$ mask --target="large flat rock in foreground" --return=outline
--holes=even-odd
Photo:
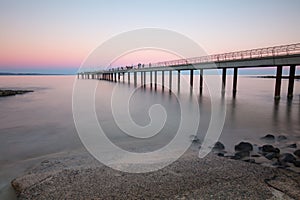
[[[54,158],[44,161],[25,176],[15,179],[12,184],[18,194],[18,199],[300,199],[300,175],[296,173],[285,170],[266,167],[260,165],[218,157],[211,154],[202,159],[198,158],[195,152],[191,154],[186,154],[177,161],[165,168],[151,173],[134,174],[117,171],[102,165],[96,161],[87,154],[70,155],[66,157]]]

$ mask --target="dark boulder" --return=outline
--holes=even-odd
[[[237,145],[235,145],[235,151],[252,151],[253,149],[253,148],[252,144],[251,144],[247,142],[241,142]]]
[[[288,153],[285,153],[280,155],[278,160],[279,160],[280,163],[293,163],[297,160],[296,159],[292,154]]]
[[[295,143],[293,144],[291,144],[286,147],[288,148],[297,148],[297,144]]]
[[[263,137],[260,139],[271,140],[275,140],[275,136],[271,134],[268,134]]]
[[[280,150],[279,149],[274,147],[271,145],[264,145],[259,149],[263,152],[267,152],[270,153],[268,152],[280,153]]]
[[[195,135],[190,135],[190,140],[194,143],[199,143],[200,142],[199,138]]]
[[[300,167],[300,160],[296,160],[294,163],[295,168],[296,167]]]
[[[218,141],[219,142],[216,142],[213,148],[215,150],[224,150],[225,148],[225,147],[222,143]]]
[[[277,138],[278,141],[287,140],[287,137],[283,135],[279,135]]]
[[[248,151],[238,151],[240,152],[236,152],[234,156],[235,157],[233,158],[238,160],[243,158],[248,157],[250,156],[250,152]]]
[[[279,154],[274,152],[271,152],[266,154],[263,156],[269,160],[273,160],[272,159],[280,157],[279,156]]]
[[[299,149],[295,151],[294,154],[295,155],[300,158],[300,149]]]

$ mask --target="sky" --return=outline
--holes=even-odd
[[[136,29],[152,27],[172,30],[187,36],[198,44],[209,54],[223,53],[233,51],[296,43],[300,43],[300,0],[168,0],[65,0],[53,0],[49,1],[37,0],[0,0],[0,72],[31,72],[54,73],[75,73],[88,55],[101,44],[117,34]],[[153,58],[168,59],[173,57],[166,54],[157,52]],[[130,64],[137,62],[135,55],[123,60]],[[144,55],[145,58],[150,59],[153,52]]]

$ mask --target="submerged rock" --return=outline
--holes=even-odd
[[[196,143],[200,142],[199,138],[195,135],[190,135],[190,140],[195,143]]]
[[[250,156],[250,152],[248,151],[238,151],[240,152],[236,152],[233,158],[236,159],[242,159],[246,157],[249,157]]]
[[[267,152],[270,153],[268,152],[280,153],[280,149],[276,148],[271,145],[264,145],[259,149],[263,152]]]
[[[260,139],[271,140],[275,140],[275,136],[271,134],[268,134],[263,137]]]
[[[278,141],[287,140],[287,137],[283,135],[279,135],[277,138]]]
[[[0,97],[12,96],[20,94],[24,94],[29,92],[33,92],[33,90],[0,90]]]
[[[237,145],[235,145],[235,151],[252,151],[253,149],[253,148],[252,144],[251,144],[247,142],[241,142]]]
[[[296,159],[292,154],[288,153],[285,153],[280,155],[278,160],[279,160],[280,163],[293,163],[297,160]]]
[[[297,148],[297,144],[295,143],[293,144],[291,144],[286,147],[288,148]]]
[[[269,160],[273,160],[271,159],[278,158],[279,157],[279,153],[271,152],[266,154],[263,156]]]
[[[215,150],[224,150],[225,148],[225,147],[222,143],[218,141],[219,142],[216,142],[213,148]]]
[[[296,160],[294,163],[295,168],[296,167],[300,167],[300,160]]]
[[[300,158],[300,149],[299,149],[295,151],[294,154],[295,155]]]

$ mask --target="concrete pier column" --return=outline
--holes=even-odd
[[[137,86],[137,72],[134,72],[134,86]]]
[[[177,83],[178,89],[178,93],[180,90],[180,78],[181,74],[179,69],[178,72],[177,82],[179,83]]]
[[[234,68],[233,83],[233,96],[235,97],[237,90],[237,82],[238,72],[238,68]]]
[[[164,89],[164,71],[162,71],[162,89]]]
[[[143,81],[143,86],[146,87],[146,72],[147,71],[143,72],[143,79],[144,83]]]
[[[128,84],[130,84],[130,72],[127,73],[128,77]]]
[[[141,72],[141,88],[143,85],[143,72]]]
[[[222,71],[222,93],[224,93],[226,89],[226,76],[227,68],[223,68]]]
[[[296,67],[295,65],[292,65],[290,66],[289,77],[288,90],[288,94],[287,95],[288,99],[292,99],[293,97],[294,84],[295,76]]]
[[[118,82],[120,82],[120,78],[121,74],[120,72],[117,73],[118,77]]]
[[[155,90],[157,89],[157,71],[155,71],[154,74],[154,78]]]
[[[126,73],[122,72],[123,78],[123,84],[125,81],[125,74]]]
[[[170,70],[169,73],[169,90],[171,93],[172,87],[172,70]]]
[[[150,71],[150,87],[152,88],[153,77],[152,76],[152,71]]]
[[[275,93],[274,97],[276,100],[280,99],[281,86],[282,72],[282,66],[277,66],[276,78],[275,89]]]
[[[194,71],[192,68],[190,71],[190,85],[192,89],[193,87],[193,81],[194,75]]]
[[[201,96],[203,92],[203,69],[200,69],[199,76],[199,92]]]
[[[115,80],[113,81],[117,82],[117,73],[114,73],[114,76]]]

